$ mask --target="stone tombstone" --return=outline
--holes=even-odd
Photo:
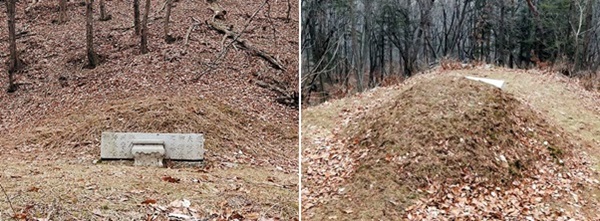
[[[144,141],[153,141],[150,143],[161,143],[164,148],[164,158],[172,160],[193,161],[202,161],[204,152],[204,138],[203,134],[186,134],[164,133],[131,133],[109,132],[103,132],[101,139],[101,159],[134,159],[134,154],[131,152],[135,144],[144,143]]]
[[[483,78],[468,76],[466,76],[464,77],[470,80],[478,81],[492,85],[501,89],[502,89],[503,86],[505,82],[504,80],[491,79],[487,78]]]

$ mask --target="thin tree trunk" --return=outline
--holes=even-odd
[[[59,15],[59,22],[60,24],[64,24],[66,21],[66,14],[67,0],[60,0],[59,3],[60,10]]]
[[[88,67],[93,68],[94,68],[99,64],[99,60],[97,55],[94,50],[93,41],[93,9],[92,11],[93,0],[86,0],[86,35],[87,51],[88,63]]]
[[[8,63],[8,76],[9,84],[7,92],[11,93],[16,91],[17,87],[14,82],[14,75],[20,66],[17,51],[16,45],[15,26],[15,12],[16,14],[15,5],[15,0],[5,0],[7,9],[9,38],[9,47],[10,55]]]
[[[291,20],[290,13],[291,15],[291,4],[290,0],[287,0],[287,4],[286,19],[286,23],[289,23]]]
[[[357,27],[357,18],[355,10],[355,6],[354,2],[351,2],[350,11],[350,19],[352,19],[351,42],[352,40],[351,48],[352,46],[352,63],[353,71],[355,72],[357,84],[357,89],[358,93],[363,91],[362,80],[362,71],[359,64],[361,61],[358,44]]]
[[[147,42],[148,28],[147,26],[148,22],[148,18],[150,7],[150,0],[146,0],[145,6],[144,15],[142,23],[141,38],[141,52],[142,54],[146,54],[148,51]]]
[[[393,45],[390,43],[389,44],[388,48],[389,56],[389,74],[387,75],[392,75],[394,74],[393,59]],[[388,40],[388,42],[392,42],[391,41],[391,40]]]
[[[139,4],[139,0],[134,0],[134,27],[135,33],[136,35],[140,34],[141,29],[140,28],[140,13]]]
[[[584,31],[585,33],[583,41],[583,50],[582,55],[581,66],[584,67],[589,68],[589,54],[591,51],[590,43],[591,39],[591,35],[593,34],[593,29],[592,31],[593,26],[592,21],[593,17],[592,10],[592,6],[593,2],[588,0],[586,5],[585,16],[585,27]]]
[[[170,43],[174,41],[175,39],[171,36],[169,34],[169,23],[171,12],[172,4],[172,0],[167,0],[166,5],[166,12],[164,24],[164,38],[165,42]]]
[[[104,0],[100,0],[99,4],[100,6],[100,21],[105,21],[110,20],[112,16],[106,13],[105,5]]]

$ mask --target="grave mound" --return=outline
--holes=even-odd
[[[393,204],[395,209],[402,208],[421,195],[418,190],[424,190],[433,183],[440,184],[479,183],[484,185],[507,186],[516,179],[529,176],[538,162],[560,163],[567,154],[570,145],[559,130],[549,124],[526,105],[499,89],[487,84],[456,77],[439,77],[419,82],[390,101],[369,111],[361,118],[350,123],[343,132],[358,164],[354,173],[347,181],[348,185],[345,190],[350,200],[355,202],[341,206],[345,208],[352,207],[354,211],[381,211]]]
[[[79,155],[83,152],[88,156],[96,158],[100,155],[100,140],[102,132],[110,131],[115,132],[170,133],[194,133],[203,134],[205,138],[204,146],[207,151],[207,157],[214,159],[214,157],[229,157],[243,163],[251,161],[275,161],[285,155],[288,151],[280,148],[282,142],[287,142],[288,133],[274,123],[260,120],[233,107],[211,99],[186,96],[168,96],[157,95],[138,98],[130,98],[116,101],[83,109],[73,110],[69,117],[59,119],[55,118],[46,119],[37,127],[23,136],[21,141],[14,140],[18,145],[32,144],[47,149],[59,149],[66,155]],[[271,139],[270,143],[263,140],[267,138]],[[278,134],[274,139],[271,133]]]

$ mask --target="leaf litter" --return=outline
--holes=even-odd
[[[27,219],[48,220],[117,220],[146,219],[157,212],[145,206],[153,205],[162,206],[179,199],[187,199],[198,212],[214,220],[223,218],[226,209],[245,217],[250,213],[253,219],[292,219],[298,216],[297,205],[298,169],[297,154],[298,132],[297,128],[298,110],[278,103],[276,93],[256,85],[255,81],[277,81],[283,87],[296,88],[298,83],[297,28],[298,2],[291,1],[291,22],[285,19],[288,5],[286,1],[270,2],[269,8],[259,12],[244,34],[244,38],[269,53],[277,56],[287,67],[286,71],[275,70],[262,60],[237,48],[231,48],[206,74],[207,64],[212,62],[222,50],[223,36],[203,24],[192,30],[187,46],[180,40],[168,45],[163,42],[161,13],[151,13],[149,44],[150,54],[139,54],[139,37],[132,33],[130,1],[105,1],[112,19],[105,22],[94,21],[96,50],[104,60],[96,69],[85,69],[85,35],[84,8],[77,3],[68,3],[69,21],[61,25],[50,22],[58,16],[56,1],[39,1],[28,13],[23,13],[29,2],[17,2],[17,30],[28,33],[17,40],[20,56],[26,63],[25,69],[15,76],[20,89],[14,94],[0,93],[1,168],[0,180],[15,207],[34,206],[25,213]],[[133,168],[129,162],[98,162],[101,131],[117,131],[206,133],[205,166],[193,168],[167,162],[169,171]],[[171,17],[171,35],[180,38],[186,35],[192,17],[207,21],[212,15],[205,1],[184,1],[175,1]],[[249,15],[260,6],[261,2],[223,1],[219,3],[229,11],[227,21],[237,28],[246,24]],[[0,219],[9,219],[14,212],[3,197],[0,201]],[[7,30],[4,24],[0,29],[0,48],[7,48]],[[219,207],[222,200],[242,201],[246,203]],[[181,180],[178,184],[160,180],[166,176]],[[263,185],[269,177],[275,177],[276,185]],[[164,2],[152,2],[152,11],[157,10]],[[6,19],[5,7],[0,7],[0,20]],[[168,220],[168,213],[158,214],[157,220]],[[155,204],[140,204],[148,199],[157,200]],[[8,58],[4,50],[0,55],[0,61]],[[0,85],[7,85],[6,78],[1,77]],[[0,72],[6,74],[5,65],[0,65]],[[232,183],[230,177],[241,177]]]
[[[481,83],[468,81],[454,75],[437,72],[412,78],[400,85],[387,88],[377,88],[365,93],[303,110],[303,175],[303,216],[313,220],[337,219],[348,220],[358,219],[409,220],[548,220],[594,220],[598,218],[593,205],[597,205],[597,199],[587,194],[598,190],[595,172],[590,170],[590,158],[580,150],[588,148],[585,143],[572,142],[575,138],[542,118],[540,114],[510,94]],[[322,124],[316,116],[325,116],[333,125]]]

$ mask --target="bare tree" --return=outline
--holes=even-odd
[[[357,23],[358,19],[356,15],[355,5],[354,1],[352,1],[349,8],[350,12],[350,19],[352,20],[351,27],[351,41],[352,53],[351,57],[352,65],[352,70],[356,73],[357,88],[358,92],[363,92],[362,79],[362,70],[360,70],[363,64],[358,64],[362,62],[359,56],[359,45],[357,33]]]
[[[135,33],[136,35],[140,34],[141,29],[140,28],[140,13],[139,4],[139,0],[135,0],[133,1],[134,9],[134,27]]]
[[[515,68],[529,68],[536,66],[541,69],[549,68],[568,76],[600,69],[600,2],[592,0],[532,0],[518,1],[468,0],[363,0],[338,1],[303,0],[302,5],[302,83],[303,93],[317,92],[327,98],[329,92],[342,86],[350,90],[358,91],[379,85],[387,76],[396,75],[402,79],[440,63],[444,59],[463,62],[487,63]]]
[[[105,4],[104,0],[100,0],[99,4],[100,6],[100,21],[107,21],[111,19],[112,17],[109,13],[108,15],[105,8]]]
[[[150,7],[150,0],[146,0],[145,6],[144,15],[142,22],[141,37],[141,53],[144,54],[148,52],[147,40],[148,32],[148,18]]]
[[[67,0],[60,0],[59,3],[60,12],[59,13],[59,23],[62,24],[66,22],[66,14]]]
[[[288,24],[291,20],[290,13],[291,15],[291,1],[289,0],[287,0],[287,5],[286,18],[286,22],[288,22]]]
[[[14,75],[20,67],[20,64],[17,52],[16,44],[15,25],[15,15],[16,11],[15,8],[16,0],[5,0],[6,5],[7,9],[7,17],[9,36],[9,47],[10,55],[8,63],[8,76],[9,84],[7,92],[11,93],[17,91],[17,86],[14,82]]]
[[[93,10],[92,6],[93,4],[93,0],[86,0],[86,40],[88,64],[89,69],[90,68],[95,68],[99,63],[99,59],[94,49],[93,32]]]
[[[164,38],[165,42],[170,43],[174,42],[175,38],[174,38],[170,35],[169,34],[169,22],[171,13],[172,3],[173,3],[172,0],[166,0],[166,11],[164,23]]]

